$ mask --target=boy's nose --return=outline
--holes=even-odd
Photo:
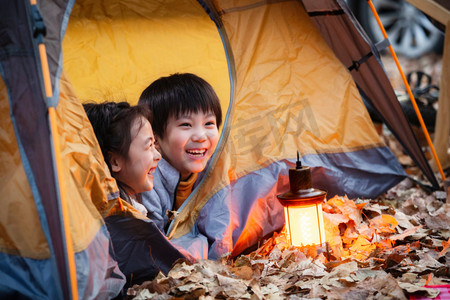
[[[195,132],[192,137],[192,140],[197,142],[201,142],[206,140],[207,136],[205,131],[203,130],[199,130]]]

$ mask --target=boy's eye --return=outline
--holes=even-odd
[[[184,127],[188,127],[191,125],[188,123],[181,123],[180,126]]]
[[[210,121],[206,123],[206,126],[214,126],[217,124],[213,121]]]

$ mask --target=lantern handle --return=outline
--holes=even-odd
[[[299,156],[299,152],[297,149],[297,158],[296,165],[296,169],[301,169],[302,167],[302,166]]]

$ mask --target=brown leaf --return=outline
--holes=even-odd
[[[389,236],[389,239],[392,240],[402,240],[409,236],[414,234],[419,228],[422,228],[422,226],[415,226],[417,227],[412,227],[404,231],[402,232],[404,233]]]
[[[194,299],[198,299],[200,296],[205,295],[206,291],[205,287],[203,285],[196,283],[187,283],[189,284],[184,284],[176,287],[174,292],[175,296],[184,296],[185,300],[187,298]]]
[[[414,227],[414,226],[411,222],[411,220],[414,220],[415,223],[414,217],[406,215],[406,214],[400,211],[396,211],[394,216],[398,223],[398,225],[404,229],[409,229]]]
[[[351,244],[359,237],[359,233],[355,227],[353,223],[353,222],[349,224],[347,224],[347,229],[346,227],[343,237],[342,235],[342,240],[344,244]]]
[[[401,288],[393,276],[389,274],[380,274],[373,278],[367,279],[357,286],[358,289],[365,289],[377,296],[373,297],[376,299],[396,299],[407,300]],[[344,295],[344,299],[346,299]]]
[[[439,290],[437,289],[428,288],[420,286],[415,285],[410,283],[404,282],[400,282],[398,283],[401,288],[405,290],[409,293],[413,294],[414,293],[420,292],[424,292],[426,297],[433,298],[434,298],[439,294]]]
[[[260,300],[264,299],[264,295],[262,294],[260,285],[258,281],[259,280],[253,279],[249,284],[249,286],[251,290],[251,292],[253,292],[252,298],[250,299]]]
[[[417,281],[418,275],[414,273],[412,273],[406,272],[408,273],[404,273],[400,279],[400,281],[409,283],[413,283]]]
[[[182,279],[190,275],[193,270],[194,270],[194,266],[192,265],[188,265],[184,262],[180,264],[177,264],[174,266],[172,268],[169,272],[168,276],[175,279]]]
[[[231,270],[236,276],[242,279],[246,280],[250,280],[253,276],[253,270],[251,267],[247,266],[242,266],[240,267],[233,267]]]
[[[365,223],[361,223],[357,228],[358,233],[364,237],[368,240],[372,240],[374,236],[375,232],[374,228]]]
[[[377,203],[371,203],[369,204],[364,206],[364,211],[370,211],[375,212],[379,215],[381,215],[383,211],[389,209],[389,206],[383,206]]]
[[[395,228],[398,224],[397,220],[392,216],[390,215],[383,214],[381,215],[376,217],[370,220],[370,225],[374,227],[379,233],[391,233],[395,232]]]
[[[330,223],[334,225],[338,225],[341,223],[347,223],[350,219],[346,216],[340,213],[328,213],[324,211],[323,213],[324,219],[327,219]]]
[[[347,196],[342,197],[338,196],[334,196],[333,198],[327,201],[327,204],[333,208],[333,210],[329,212],[331,212],[340,213],[347,217],[355,222],[355,224],[359,224],[362,220],[361,209],[359,209],[356,205],[354,201],[348,199]]]
[[[450,203],[447,203],[443,205],[439,209],[432,213],[429,214],[432,215],[426,218],[425,217],[425,222],[428,228],[438,230],[445,229],[449,229],[450,227]]]
[[[345,264],[352,261],[350,259],[346,259],[344,260],[340,260],[328,262],[329,263],[324,264],[328,271],[330,272],[336,267],[340,265]]]
[[[252,264],[250,258],[244,255],[241,255],[235,260],[233,266],[236,267],[249,266],[249,268]]]
[[[216,274],[217,281],[219,286],[223,289],[224,293],[229,297],[238,298],[245,294],[247,289],[247,284],[242,280],[220,275],[221,274]]]
[[[401,262],[406,256],[407,255],[402,255],[395,253],[391,254],[386,258],[386,260],[385,264],[387,269],[391,268],[392,267],[396,266],[401,263]]]
[[[443,241],[442,243],[443,249],[439,254],[439,258],[443,256],[448,252],[450,248],[449,249],[450,243],[450,237],[448,241]]]
[[[209,278],[211,279],[215,277],[215,274],[220,273],[226,273],[228,267],[224,265],[218,261],[208,260],[198,260],[196,264],[194,266],[194,270],[197,272],[201,273],[204,277]]]
[[[358,237],[358,238],[352,246],[348,249],[349,255],[350,256],[356,259],[364,259],[368,258],[371,253],[371,252],[375,250],[376,246],[375,244],[371,244],[367,239],[361,236]]]
[[[339,265],[332,269],[330,273],[323,277],[323,283],[330,278],[337,277],[345,277],[356,271],[358,268],[357,262],[353,261],[349,261],[349,262],[342,264]]]
[[[174,298],[166,294],[164,295],[160,295],[156,293],[151,293],[149,290],[145,289],[138,292],[133,299],[136,300],[148,300],[146,299],[163,300],[172,299]]]
[[[270,283],[266,286],[262,286],[261,289],[261,293],[264,295],[270,295],[273,297],[279,297],[283,294],[283,290],[282,292],[279,287],[272,283]]]

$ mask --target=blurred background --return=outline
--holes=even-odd
[[[439,89],[442,70],[442,58],[444,43],[444,36],[445,26],[424,13],[414,6],[403,0],[372,0],[398,58],[403,71],[407,77],[427,128],[432,139],[435,127],[436,115],[438,108]],[[403,109],[428,159],[432,159],[426,140],[414,110],[407,94],[406,89],[394,60],[388,50],[381,53],[382,62]],[[374,43],[384,40],[382,33],[366,0],[346,0],[349,6],[358,20]],[[416,169],[410,157],[404,154],[401,147],[385,126],[382,126],[381,120],[370,106],[366,104],[377,129],[409,173],[414,173]],[[446,8],[450,6],[450,0],[433,0]]]

